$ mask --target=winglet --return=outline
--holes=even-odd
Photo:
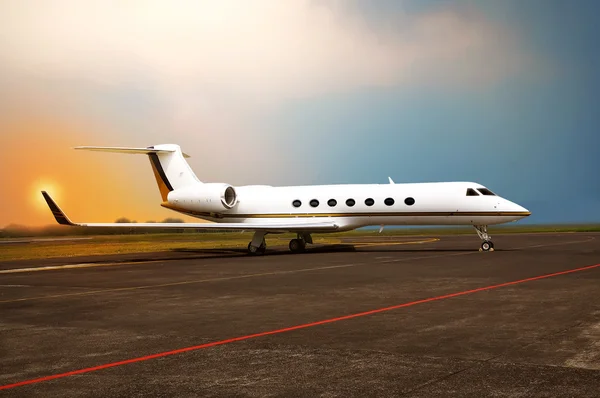
[[[390,178],[392,177],[388,177],[390,185],[391,184],[395,184],[394,181]]]
[[[72,226],[74,225],[59,207],[49,195],[46,191],[42,191],[42,194],[54,216],[57,222],[62,225],[68,225]]]

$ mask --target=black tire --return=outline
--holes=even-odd
[[[299,239],[292,239],[289,244],[289,248],[293,253],[297,253],[303,251],[305,248],[305,244],[303,240]]]
[[[266,249],[266,245],[262,245],[259,247],[255,247],[251,245],[251,241],[248,245],[248,254],[253,255],[263,255]]]
[[[491,251],[489,250],[493,249],[493,243],[490,241],[484,241],[481,246],[482,251]]]

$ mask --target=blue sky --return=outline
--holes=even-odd
[[[0,144],[27,149],[36,160],[45,164],[44,178],[59,190],[77,218],[90,220],[90,208],[100,222],[123,216],[139,219],[159,219],[172,215],[158,206],[156,189],[147,162],[139,159],[73,154],[70,148],[77,145],[139,146],[175,142],[192,155],[190,163],[202,180],[246,184],[385,183],[389,175],[397,182],[469,180],[478,182],[533,211],[528,223],[600,222],[600,185],[597,181],[600,116],[596,99],[600,88],[600,51],[598,47],[600,2],[544,0],[515,1],[353,0],[277,0],[151,3],[135,0],[119,6],[103,1],[61,0],[43,3],[16,0],[0,3],[0,14],[8,16],[0,32]],[[1,186],[13,186],[13,193],[0,217],[0,225],[12,222],[51,223],[48,212],[33,210],[24,198],[40,186],[31,161],[22,176],[0,175]],[[23,158],[11,155],[0,158],[3,170],[23,170]],[[87,168],[97,174],[93,182],[79,174]],[[40,120],[48,121],[52,130],[30,124]],[[68,199],[84,197],[86,206],[76,204]]]
[[[553,66],[551,75],[547,77],[532,75],[509,78],[484,90],[451,90],[421,85],[361,90],[351,94],[326,96],[290,103],[278,116],[279,123],[291,138],[308,134],[304,156],[315,149],[319,155],[313,163],[321,171],[313,182],[385,182],[387,174],[397,181],[413,182],[447,180],[473,180],[486,185],[501,195],[522,204],[534,212],[528,221],[534,223],[600,221],[600,185],[598,181],[600,137],[600,116],[596,99],[600,88],[600,51],[597,45],[600,29],[594,18],[600,11],[600,4],[589,2],[534,1],[530,2],[503,1],[499,2],[472,2],[482,11],[516,31],[527,49]],[[412,10],[423,12],[423,7],[462,2],[420,2]]]

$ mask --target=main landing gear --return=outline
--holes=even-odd
[[[265,253],[266,249],[266,243],[264,242],[259,246],[258,247],[254,246],[253,247],[251,241],[248,245],[248,253],[253,255],[257,255],[259,254],[261,255]]]
[[[266,249],[266,245],[265,238],[266,232],[256,231],[253,236],[252,241],[248,245],[248,254],[253,255],[261,255],[265,253]]]
[[[494,245],[492,241],[491,240],[491,236],[488,234],[486,225],[480,226],[475,224],[474,228],[475,228],[478,235],[483,241],[479,250],[480,251],[494,251]]]
[[[308,233],[298,233],[296,239],[292,239],[289,244],[289,248],[292,253],[297,253],[302,252],[306,249],[306,244],[308,243],[312,244],[313,243],[311,235]]]
[[[253,255],[261,255],[265,253],[266,249],[266,245],[265,238],[266,232],[256,231],[254,234],[252,241],[248,245],[248,254]],[[313,243],[311,235],[308,233],[298,233],[297,238],[293,239],[289,242],[289,248],[292,253],[297,253],[304,252],[306,248],[306,244],[308,243],[312,244]]]

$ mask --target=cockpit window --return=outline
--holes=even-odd
[[[496,196],[493,192],[486,188],[478,188],[478,191],[482,193],[483,195],[490,196]]]
[[[473,189],[472,188],[468,188],[467,191],[466,196],[479,196],[479,193]]]

